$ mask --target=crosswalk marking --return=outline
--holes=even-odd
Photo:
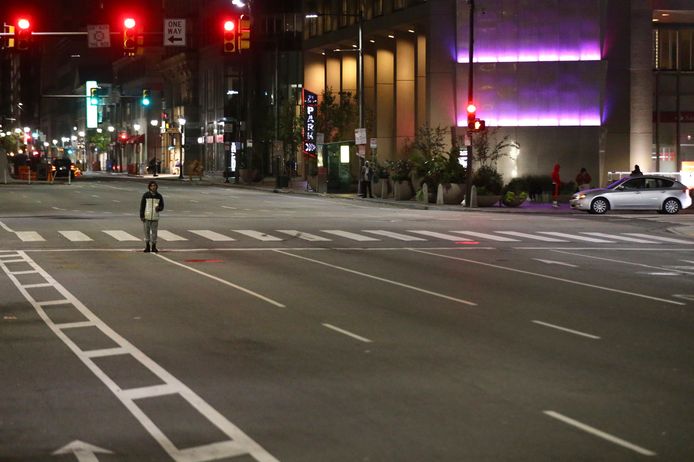
[[[70,241],[75,242],[82,242],[93,241],[93,239],[88,236],[80,231],[76,231],[57,231],[63,236]]]
[[[629,236],[632,236],[644,238],[660,241],[673,243],[686,244],[690,245],[694,244],[694,241],[689,241],[681,239],[672,238],[655,236],[650,235],[646,234],[636,233],[623,233]]]
[[[633,237],[629,237],[616,235],[612,235],[604,233],[596,232],[584,232],[581,234],[586,234],[595,236],[600,237],[604,237],[608,239],[616,240],[620,241],[637,243],[660,244],[652,240],[642,239]]]
[[[233,231],[247,236],[256,239],[263,241],[281,241],[284,239],[264,233],[253,230],[231,230]]]
[[[361,242],[370,241],[378,241],[381,240],[367,236],[362,235],[355,233],[339,230],[320,230],[323,232],[335,235],[341,237]]]
[[[484,233],[468,231],[452,231],[450,232],[458,233],[462,234],[466,236],[471,236],[490,240],[494,241],[505,242],[517,242],[520,240],[499,236]]]
[[[167,230],[158,230],[158,238],[160,238],[165,241],[185,241],[189,239],[187,239],[181,236],[175,234]]]
[[[120,230],[103,230],[104,233],[110,236],[119,241],[140,241],[141,239],[134,236],[124,231]]]
[[[192,233],[213,241],[218,241],[216,242],[225,241],[234,241],[235,239],[231,237],[212,231],[208,230],[188,230]]]
[[[398,233],[384,230],[362,230],[364,232],[391,238],[398,240],[407,241],[426,241],[426,239],[421,238]]]
[[[561,238],[566,238],[570,240],[575,240],[587,242],[600,243],[612,243],[613,241],[591,237],[581,236],[574,234],[565,233],[559,232],[545,232],[541,231],[538,233],[554,236]]]
[[[568,242],[568,241],[560,239],[543,236],[539,236],[531,234],[519,232],[511,231],[496,231],[497,233],[519,237],[547,242]]]
[[[325,241],[331,241],[331,239],[316,235],[296,230],[277,230],[278,232],[289,235],[289,236],[299,238],[308,241],[312,242]]]
[[[447,240],[454,241],[470,241],[470,239],[466,239],[465,237],[442,233],[422,230],[407,230],[410,232],[431,237]]]
[[[45,239],[38,233],[34,231],[17,231],[16,234],[18,238],[25,242],[36,242],[45,241]]]

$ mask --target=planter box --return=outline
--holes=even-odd
[[[465,185],[456,183],[448,183],[439,185],[443,188],[443,200],[444,204],[451,204],[460,205],[463,199],[465,192]]]
[[[410,185],[410,181],[404,180],[406,181],[393,181],[394,189],[394,200],[409,200],[415,195]]]
[[[501,195],[482,195],[477,197],[477,207],[489,207],[497,205],[501,199]]]

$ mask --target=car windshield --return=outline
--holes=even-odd
[[[626,178],[621,178],[609,184],[606,188],[609,189],[613,189],[622,184],[630,179],[630,177],[624,177]]]

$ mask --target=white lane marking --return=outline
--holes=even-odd
[[[193,233],[200,236],[213,241],[234,241],[235,239],[231,237],[209,230],[189,230],[189,232]]]
[[[602,243],[613,243],[615,242],[603,239],[581,236],[576,234],[572,234],[559,232],[549,232],[539,231],[540,234],[553,236],[561,238],[566,238],[570,240],[575,240],[587,242]]]
[[[0,222],[0,227],[1,227],[6,231],[12,233],[14,233],[15,232],[1,221]]]
[[[470,241],[470,239],[466,239],[465,237],[442,233],[430,231],[422,230],[407,230],[410,232],[431,237],[452,241]]]
[[[398,240],[405,241],[426,241],[426,239],[394,232],[389,231],[385,230],[361,230],[364,232],[391,238]]]
[[[233,231],[261,241],[281,241],[284,239],[274,236],[253,230],[231,230]]]
[[[366,343],[370,343],[373,341],[371,340],[353,333],[335,326],[327,323],[322,323],[322,325],[328,328],[361,341]]]
[[[637,272],[637,274],[642,274],[656,276],[679,276],[683,275],[681,273],[667,272]]]
[[[663,267],[625,261],[615,259],[611,258],[600,257],[591,255],[586,255],[563,250],[553,249],[548,249],[554,252],[568,255],[572,255],[585,258],[598,260],[605,261],[627,265],[647,268],[666,271],[667,270],[672,270],[677,271],[683,274],[694,274],[694,272],[690,272],[674,268],[668,267]],[[662,249],[652,249],[654,250],[658,250],[662,251]],[[641,249],[634,249],[638,251],[641,251]]]
[[[409,251],[435,256],[441,258],[456,260],[504,270],[543,278],[591,288],[604,291],[618,293],[646,299],[658,301],[676,305],[685,305],[685,303],[660,298],[643,294],[616,289],[606,287],[553,276],[498,265],[489,263],[472,260],[460,257],[455,257],[413,248],[408,248]]]
[[[51,208],[55,210],[62,211],[67,210],[65,209],[53,206]]]
[[[600,339],[601,337],[571,329],[552,324],[543,322],[538,320],[531,321],[536,324],[542,325],[548,327],[567,332],[593,339]]]
[[[646,456],[653,456],[658,455],[654,452],[636,445],[615,436],[592,427],[554,411],[545,409],[544,414],[568,424],[586,432],[633,451]]]
[[[666,237],[654,236],[646,234],[636,233],[623,233],[627,235],[644,238],[658,241],[681,244],[694,245],[694,241],[689,241],[681,239],[670,238]]]
[[[320,230],[323,232],[345,238],[352,240],[361,242],[370,241],[378,241],[381,240],[367,236],[362,235],[355,233],[339,230]]]
[[[120,203],[122,201],[114,199],[112,201],[116,203]]]
[[[191,198],[190,202],[195,203],[199,203],[199,201],[197,200],[192,200]]]
[[[109,450],[78,440],[74,440],[66,445],[54,451],[51,455],[57,455],[70,454],[77,458],[77,462],[99,462],[95,454],[113,454],[113,452]]]
[[[606,233],[594,232],[583,232],[582,234],[592,235],[599,237],[604,237],[609,239],[636,243],[659,244],[659,243],[652,240],[641,239],[637,238],[617,235],[611,235]]]
[[[214,460],[246,454],[261,462],[279,462],[274,457],[188,387],[128,341],[113,330],[29,257],[26,252],[18,251],[19,255],[78,310],[88,321],[77,323],[64,324],[65,328],[79,328],[77,324],[97,328],[100,332],[126,351],[186,401],[193,408],[224,433],[230,439],[217,443],[182,449],[177,448],[171,440],[154,423],[138,405],[136,401],[128,396],[128,389],[124,390],[88,356],[90,350],[84,351],[69,337],[63,332],[63,328],[53,322],[40,305],[20,284],[18,280],[8,272],[7,266],[0,260],[0,267],[7,275],[27,301],[31,304],[44,322],[54,333],[116,397],[175,462],[188,462]],[[137,398],[145,398],[158,395],[144,395]]]
[[[501,234],[502,234],[525,238],[529,239],[542,241],[547,242],[568,242],[565,240],[559,239],[525,233],[512,231],[494,231]]]
[[[503,242],[518,242],[518,240],[510,238],[498,236],[490,234],[477,232],[467,231],[450,231],[455,233],[459,233],[489,240]]]
[[[568,263],[558,261],[550,260],[545,259],[533,258],[535,260],[544,263],[549,264],[553,264],[575,268],[579,266]]]
[[[295,230],[275,230],[281,233],[308,241],[312,242],[323,241],[331,241],[331,239],[316,235]]]
[[[90,237],[80,231],[57,231],[67,239],[74,242],[78,242],[93,241]]]
[[[204,272],[195,268],[183,264],[170,259],[159,254],[156,254],[156,256],[168,262],[186,269],[231,287],[278,307],[285,308],[285,305],[262,295],[249,289],[244,288],[226,280],[220,278]]]
[[[237,210],[237,208],[236,207],[226,206],[223,205],[222,208],[230,209],[233,210]]]
[[[353,274],[391,284],[434,296],[460,303],[472,306],[477,306],[477,303],[462,299],[460,299],[424,289],[395,281],[368,274],[361,271],[357,271],[331,264],[321,261],[294,254],[277,249],[273,249],[275,252],[289,256],[318,264]]]
[[[95,195],[91,195],[91,197],[95,198],[99,198],[101,196]]]
[[[34,231],[18,231],[15,233],[23,242],[36,242],[45,241],[45,239],[38,233]]]
[[[187,241],[188,239],[171,232],[167,230],[159,230],[158,233],[158,238],[160,238],[165,241]]]
[[[102,230],[102,232],[110,236],[119,241],[138,241],[143,240],[136,237],[124,231],[120,230]]]

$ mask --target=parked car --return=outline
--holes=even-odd
[[[576,192],[571,198],[570,203],[572,208],[599,214],[605,213],[609,210],[656,210],[662,213],[674,214],[691,206],[692,200],[689,190],[684,184],[667,177],[652,175],[625,177],[610,184],[606,187]]]
[[[51,170],[55,177],[67,177],[69,171],[72,178],[76,177],[81,176],[81,170],[74,164],[73,164],[69,158],[54,158],[51,165]]]

